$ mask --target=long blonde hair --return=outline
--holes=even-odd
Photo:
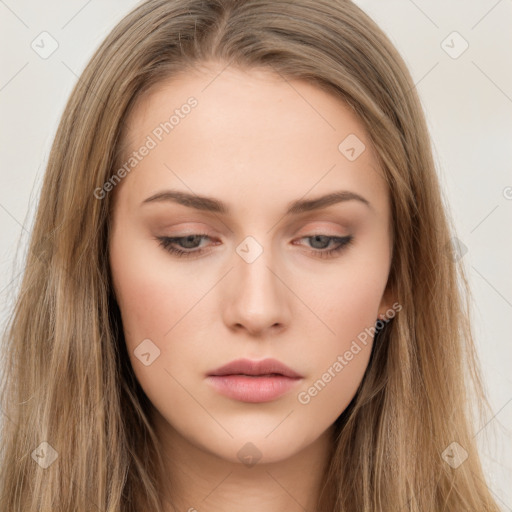
[[[339,97],[361,118],[375,147],[390,190],[394,239],[393,258],[388,284],[404,309],[378,332],[367,371],[354,399],[336,422],[336,434],[317,510],[338,512],[443,511],[499,511],[485,483],[471,424],[474,404],[482,418],[489,407],[483,392],[469,320],[469,289],[463,268],[451,249],[453,229],[439,185],[424,116],[411,76],[396,49],[375,23],[356,4],[343,0],[149,0],[139,5],[118,24],[99,47],[76,84],[65,109],[50,154],[30,242],[21,287],[4,338],[2,405],[5,416],[2,433],[0,509],[12,512],[71,511],[138,512],[163,509],[158,477],[163,468],[158,440],[148,419],[148,400],[133,374],[126,351],[118,306],[113,295],[107,252],[112,193],[99,200],[93,193],[111,177],[118,167],[124,123],[136,100],[161,81],[204,63],[219,62],[240,68],[264,67],[287,78],[305,80]],[[445,450],[461,459],[458,468],[446,462]]]

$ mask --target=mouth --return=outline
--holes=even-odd
[[[253,376],[282,376],[292,378],[302,378],[302,376],[278,360],[269,358],[259,361],[255,361],[247,359],[241,359],[235,360],[207,374],[211,376],[238,375]]]
[[[292,390],[303,378],[293,378],[284,376],[279,374],[261,375],[253,375],[231,374],[233,375],[211,376],[207,378],[208,383],[218,392],[227,397],[241,402],[256,403],[267,402],[275,400]]]
[[[237,375],[256,378],[267,377],[284,376],[283,374],[277,373],[261,374],[255,375],[240,373],[236,373],[238,374],[224,374],[225,377],[226,376],[239,376]],[[215,375],[218,376],[223,376],[223,375]]]
[[[207,381],[216,391],[232,399],[244,402],[254,403],[269,402],[282,396],[295,387],[303,378],[302,376],[275,359],[267,359],[260,361],[253,361],[246,359],[234,361],[208,374]]]

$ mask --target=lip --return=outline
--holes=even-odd
[[[258,361],[254,361],[249,359],[237,359],[207,374],[213,376],[236,375],[240,375],[259,376],[273,374],[279,374],[279,375],[291,378],[302,378],[302,375],[299,374],[291,369],[283,363],[273,358],[269,358]]]
[[[272,401],[287,393],[301,381],[303,377],[276,359],[266,359],[259,361],[254,361],[247,359],[237,359],[209,373],[207,377],[207,382],[220,393],[230,398],[241,401],[255,403]]]

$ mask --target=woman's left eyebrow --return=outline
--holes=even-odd
[[[154,194],[142,201],[141,206],[149,203],[162,202],[173,202],[191,208],[226,215],[230,215],[231,210],[229,206],[223,202],[215,198],[205,196],[201,196],[183,191],[175,190],[164,190]],[[301,199],[295,200],[288,204],[285,215],[295,215],[311,211],[322,209],[338,203],[350,201],[357,201],[367,206],[368,208],[373,209],[369,201],[357,193],[345,190],[340,190],[312,199]]]

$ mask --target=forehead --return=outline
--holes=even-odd
[[[220,197],[227,203],[247,208],[286,204],[300,197],[315,197],[333,190],[347,189],[367,197],[378,208],[385,209],[387,204],[386,185],[372,144],[360,119],[340,98],[307,82],[286,79],[278,74],[262,69],[243,70],[231,68],[215,67],[191,70],[161,83],[137,101],[126,122],[124,162],[145,145],[152,148],[137,163],[119,188],[126,188],[125,192],[117,191],[133,204],[167,187],[201,195]]]

